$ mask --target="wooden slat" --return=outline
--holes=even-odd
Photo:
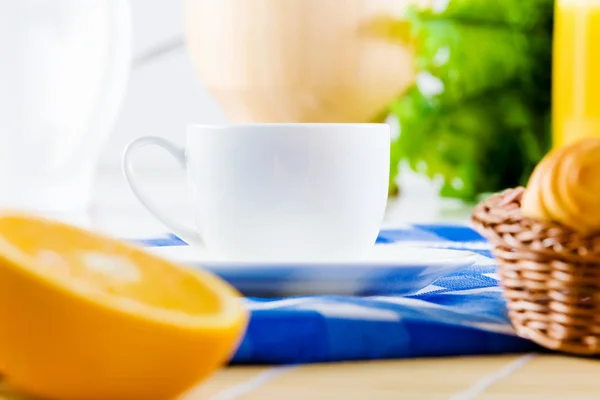
[[[185,396],[182,400],[199,400],[208,399],[237,385],[251,380],[268,368],[258,367],[244,367],[227,368],[217,372],[212,377]]]
[[[427,359],[357,363],[311,365],[300,367],[280,376],[269,383],[240,398],[246,400],[284,399],[288,400],[313,399],[385,399],[396,400],[400,398],[426,400],[446,399],[452,394],[463,390],[478,379],[499,369],[514,360],[516,356],[505,356],[493,358],[465,358]]]
[[[553,356],[547,355],[537,357],[514,374],[505,380],[501,381],[489,388],[481,399],[486,400],[513,399],[525,398],[535,400],[595,400],[600,399],[600,360],[561,356]]]

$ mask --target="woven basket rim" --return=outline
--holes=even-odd
[[[569,228],[553,222],[535,220],[523,216],[520,205],[525,188],[521,187],[515,187],[493,195],[486,200],[477,205],[472,214],[471,220],[477,231],[494,245],[508,246],[517,251],[525,251],[547,256],[549,261],[554,260],[559,260],[571,262],[600,263],[600,235],[584,235]]]

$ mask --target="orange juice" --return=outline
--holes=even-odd
[[[556,147],[571,143],[583,138],[592,137],[600,137],[600,0],[557,0],[555,14],[553,65],[553,89],[552,102],[553,146]]]

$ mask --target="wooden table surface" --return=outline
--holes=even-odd
[[[493,400],[501,399],[562,400],[584,400],[600,399],[600,360],[551,355],[526,354],[510,356],[474,357],[345,363],[266,368],[256,367],[235,367],[222,370],[187,396],[185,400],[207,399],[216,400],[236,399],[251,400],[349,399],[388,400],[408,399],[429,400],[468,400],[472,399]]]
[[[600,399],[600,360],[553,355],[526,354],[520,355],[485,357],[468,357],[326,364],[285,367],[264,367],[252,366],[223,368],[181,400],[321,400],[351,400],[355,399],[382,400],[414,399],[423,400],[469,400],[473,399],[492,400],[504,399],[553,400],[589,400]],[[5,388],[0,390],[0,400],[27,400]]]

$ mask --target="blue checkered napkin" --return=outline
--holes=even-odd
[[[403,229],[388,230],[380,232],[379,243],[402,243],[417,246],[471,251],[480,255],[475,264],[438,279],[432,284],[411,295],[403,296],[313,296],[282,298],[246,298],[246,305],[252,312],[251,321],[243,341],[233,359],[233,363],[261,363],[282,364],[396,358],[508,353],[536,350],[536,345],[515,336],[508,320],[489,246],[483,238],[467,226],[449,225],[414,225]],[[143,241],[146,246],[184,246],[175,236]]]

